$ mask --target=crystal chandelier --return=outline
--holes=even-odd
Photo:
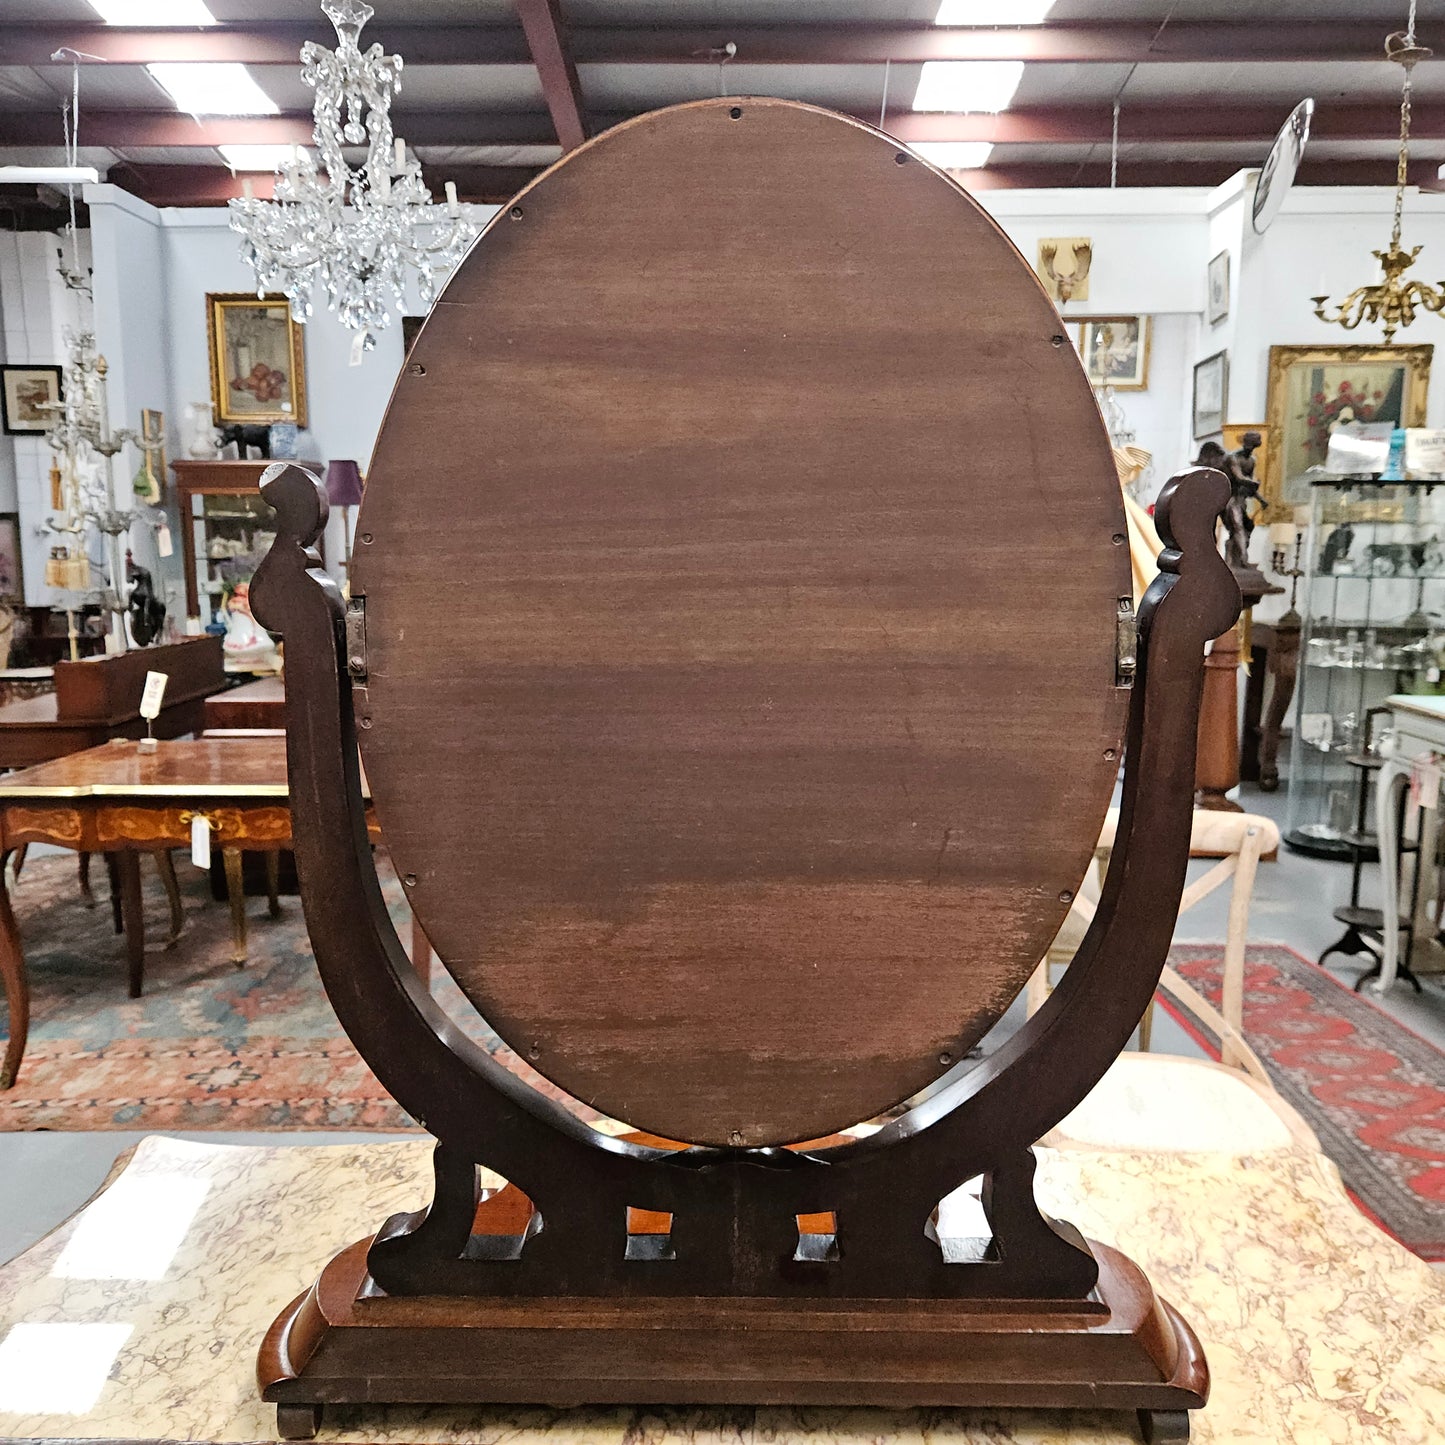
[[[1382,267],[1385,280],[1353,290],[1336,308],[1333,316],[1326,314],[1327,296],[1313,296],[1315,316],[1351,331],[1365,320],[1382,323],[1385,343],[1390,344],[1397,329],[1409,326],[1415,318],[1417,305],[1433,313],[1445,309],[1445,290],[1418,280],[1401,281],[1402,274],[1413,264],[1422,247],[1416,246],[1407,252],[1401,245],[1401,219],[1407,175],[1412,92],[1412,72],[1415,65],[1433,54],[1428,48],[1418,45],[1415,38],[1416,0],[1410,0],[1407,30],[1390,34],[1385,41],[1386,58],[1402,66],[1403,74],[1399,145],[1392,234],[1389,249],[1372,251]]]
[[[360,52],[359,35],[374,11],[356,0],[326,0],[322,7],[340,40],[335,52],[309,41],[301,49],[302,80],[315,89],[313,140],[320,160],[298,145],[291,161],[277,169],[273,201],[256,200],[245,182],[243,198],[230,201],[231,227],[243,235],[242,259],[255,270],[259,294],[278,290],[288,298],[293,319],[304,324],[312,316],[312,294],[318,280],[344,327],[360,333],[362,350],[374,349],[374,331],[391,325],[388,299],[402,310],[408,269],[415,270],[423,306],[431,306],[437,274],[449,273],[479,230],[458,206],[455,184],[447,181],[445,208],[434,204],[417,162],[406,158],[404,141],[393,138],[390,110],[392,95],[400,86],[401,57],[384,55],[379,44]],[[365,162],[355,169],[347,162],[343,147],[367,145]]]

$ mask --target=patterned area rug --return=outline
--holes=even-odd
[[[1360,1206],[1401,1242],[1425,1259],[1445,1260],[1445,1055],[1321,968],[1283,945],[1252,945],[1247,952],[1243,1033],[1266,1067],[1278,1091],[1306,1118]],[[1175,944],[1170,957],[1176,969],[1217,1007],[1221,989],[1222,951],[1219,945]],[[1186,1011],[1172,1000],[1160,999],[1163,1006],[1207,1049],[1210,1043],[1196,1031]]]
[[[32,857],[13,896],[34,994],[31,1038],[17,1087],[0,1095],[0,1129],[351,1129],[396,1130],[414,1127],[348,1043],[322,991],[296,897],[283,899],[283,917],[270,920],[263,898],[248,899],[250,959],[244,970],[229,962],[229,911],[209,897],[208,880],[177,855],[187,926],[175,949],[162,949],[167,917],[164,895],[149,860],[142,863],[150,949],[144,998],[126,998],[123,940],[113,933],[102,870],[97,868],[99,907],[81,906],[72,857]],[[1426,1258],[1445,1258],[1445,1060],[1441,1053],[1286,947],[1259,944],[1249,951],[1244,1030],[1287,1099],[1307,1118],[1358,1200],[1395,1236]],[[440,1003],[503,1063],[558,1095],[484,1027],[440,967],[434,992]],[[1182,974],[1217,1002],[1221,950],[1207,945],[1176,945],[1171,956]],[[409,916],[396,881],[382,862],[384,889],[403,937],[409,936]]]
[[[141,860],[148,943],[144,998],[127,998],[124,940],[114,932],[103,867],[96,866],[98,907],[82,905],[73,856],[31,857],[12,897],[31,978],[33,1022],[17,1086],[0,1094],[0,1129],[104,1130],[109,1129],[415,1129],[348,1042],[321,987],[297,897],[282,897],[282,917],[270,919],[264,898],[247,898],[249,963],[240,970],[230,960],[230,911],[210,897],[208,877],[175,854],[185,907],[185,928],[176,946],[165,949],[169,910],[154,865]],[[557,1093],[490,1033],[438,964],[433,996],[500,1061],[558,1097]],[[399,883],[379,858],[384,890],[403,939],[410,937],[410,918]]]

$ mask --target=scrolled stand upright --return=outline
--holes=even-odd
[[[1130,1261],[1042,1214],[1034,1200],[1032,1143],[1080,1103],[1128,1041],[1158,982],[1187,865],[1203,645],[1230,627],[1240,595],[1214,544],[1214,521],[1229,495],[1224,477],[1208,468],[1180,474],[1163,489],[1157,508],[1162,570],[1141,603],[1119,838],[1093,926],[1050,1002],[982,1064],[956,1073],[925,1103],[865,1139],[819,1151],[647,1147],[598,1133],[504,1068],[454,1027],[417,980],[385,909],[367,841],[342,598],[313,550],[328,515],[324,486],[299,466],[278,463],[262,479],[279,534],[252,588],[258,619],[287,638],[288,748],[296,854],[307,923],[326,990],[348,1035],[395,1099],[436,1137],[434,1200],[424,1211],[395,1217],[333,1260],[314,1287],[282,1311],[260,1350],[258,1381],[288,1438],[313,1434],[326,1402],[759,1403],[765,1402],[1138,1408],[1148,1439],[1183,1439],[1209,1385],[1196,1337]],[[979,1174],[992,1237],[946,1259],[930,1223],[940,1198]],[[478,1165],[500,1172],[532,1201],[533,1219],[510,1237],[478,1231]],[[671,1215],[665,1247],[643,1254],[628,1248],[628,1208]],[[797,1216],[831,1214],[829,1247],[804,1251]]]

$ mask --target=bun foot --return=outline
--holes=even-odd
[[[1138,1412],[1144,1445],[1186,1445],[1190,1435],[1190,1412],[1186,1410],[1156,1410],[1142,1409]]]
[[[322,1419],[323,1409],[322,1404],[298,1403],[280,1403],[276,1409],[278,1434],[282,1440],[309,1440],[315,1438]]]

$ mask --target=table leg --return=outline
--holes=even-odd
[[[241,850],[234,848],[225,848],[222,853],[233,931],[233,961],[237,967],[244,967],[247,961],[247,928],[245,912],[245,901]]]
[[[160,877],[166,892],[170,911],[170,932],[166,942],[166,948],[173,947],[180,937],[184,923],[183,907],[177,877],[171,852],[167,849],[157,850],[154,855]]]
[[[91,884],[91,854],[85,850],[78,854],[78,880],[83,903],[86,908],[94,908],[96,904]]]
[[[30,1009],[28,979],[20,940],[3,875],[7,853],[0,856],[0,966],[9,1016],[8,1021],[9,1035],[0,1069],[0,1089],[8,1089],[15,1084],[27,1040]]]
[[[134,999],[142,996],[143,989],[145,936],[139,854],[131,850],[123,850],[113,855],[120,878],[120,897],[129,972],[129,996]]]
[[[281,908],[279,897],[279,854],[275,851],[266,851],[264,855],[268,908],[272,918],[281,917]]]
[[[411,962],[414,969],[426,987],[430,989],[432,982],[432,965],[433,953],[429,942],[415,914],[413,913]]]
[[[122,886],[116,855],[108,852],[104,855],[106,863],[114,928],[114,933],[121,934],[124,929],[121,898]]]
[[[1408,763],[1392,758],[1386,760],[1376,780],[1376,823],[1381,878],[1382,922],[1382,953],[1377,991],[1383,993],[1392,987],[1396,979],[1399,961],[1400,911],[1399,840],[1397,830],[1399,799],[1409,780],[1410,770]]]

